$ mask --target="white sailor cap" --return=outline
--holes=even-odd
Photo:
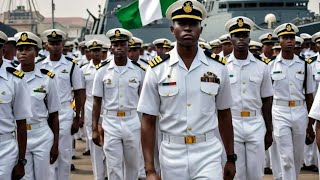
[[[37,48],[42,48],[42,40],[36,35],[30,32],[20,32],[14,35],[14,37],[16,42],[16,46],[27,45],[31,45],[39,47]]]
[[[320,32],[318,32],[312,35],[312,40],[315,44],[316,43],[320,42]]]
[[[202,49],[207,50],[211,50],[211,47],[208,43],[204,42],[198,42],[199,45]]]
[[[201,21],[205,19],[207,16],[207,12],[203,4],[195,0],[180,0],[170,5],[166,12],[166,18],[170,20],[183,19],[193,19]]]
[[[86,47],[86,44],[85,46],[86,42],[87,41],[81,41],[78,46],[81,47]]]
[[[273,50],[276,49],[281,49],[280,43],[278,41],[277,44],[276,42],[272,48]]]
[[[311,41],[312,37],[310,34],[305,33],[301,33],[300,35],[300,39],[301,38],[305,40],[310,39]]]
[[[102,47],[102,51],[106,52],[106,50],[107,52],[109,48],[110,50],[111,44],[109,43],[104,43]]]
[[[238,16],[231,19],[227,22],[225,26],[225,30],[231,34],[233,33],[240,32],[248,32],[253,28],[254,24],[254,22],[250,19],[246,17],[242,16]]]
[[[296,40],[295,47],[297,47],[297,48],[301,47],[302,43],[303,45],[304,39],[298,36],[295,36],[295,42]]]
[[[259,41],[263,44],[268,43],[276,43],[278,41],[278,37],[272,33],[268,33],[264,34],[259,37]]]
[[[209,44],[212,48],[216,47],[220,47],[221,45],[221,41],[219,39],[215,39],[215,40],[209,42]]]
[[[66,39],[66,33],[58,29],[50,29],[45,31],[44,31],[41,36],[42,37],[47,37],[47,41],[50,42],[60,42]]]
[[[1,45],[5,44],[8,40],[8,38],[6,34],[4,32],[0,31],[0,45]]]
[[[141,48],[142,47],[143,41],[142,39],[136,37],[132,37],[132,38],[129,42],[129,48]]]
[[[110,40],[111,42],[118,41],[129,41],[133,36],[131,32],[125,29],[121,28],[116,28],[109,30],[106,34],[106,35]]]
[[[221,43],[222,44],[226,43],[230,43],[230,34],[225,34],[221,36],[220,35],[219,39]]]
[[[262,43],[255,41],[251,40],[249,44],[249,49],[252,50],[261,50],[263,45],[262,44]]]
[[[277,34],[275,35],[280,36],[290,34],[294,35],[299,32],[298,27],[291,23],[286,23],[284,24],[283,24],[279,26],[274,30],[274,34]]]
[[[73,45],[74,44],[70,41],[66,41],[64,45],[64,47],[69,47]]]
[[[161,39],[157,39],[153,41],[153,44],[156,46],[162,46],[164,48],[171,48],[171,41],[169,39],[163,38],[159,38]]]
[[[85,46],[86,44],[86,46],[89,50],[98,49],[102,49],[104,44],[102,41],[98,40],[91,40],[87,42],[86,42]]]

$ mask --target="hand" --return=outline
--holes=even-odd
[[[313,143],[315,139],[315,133],[314,133],[312,125],[310,127],[309,125],[306,131],[306,140],[305,141],[306,145],[309,145]]]
[[[265,135],[265,150],[269,150],[268,149],[272,144],[273,142],[272,131],[267,131]]]
[[[12,174],[12,178],[10,179],[14,180],[17,180],[22,179],[25,174],[25,170],[23,165],[19,163],[18,164],[17,163],[13,169]]]
[[[78,132],[79,128],[79,120],[78,122],[79,118],[80,117],[75,116],[77,117],[74,117],[71,129],[71,135],[73,135]]]
[[[236,167],[234,162],[227,161],[225,166],[224,169],[224,178],[222,179],[227,180],[233,180],[236,172]]]
[[[83,128],[84,124],[84,117],[81,116],[79,122],[79,127],[82,128]]]
[[[101,147],[100,140],[101,142],[100,137],[98,131],[99,130],[93,130],[92,133],[92,139],[93,141],[96,145]]]
[[[161,178],[154,172],[152,173],[148,173],[147,177],[146,175],[146,180],[160,180]]]
[[[58,143],[54,143],[51,149],[50,154],[50,164],[54,164],[58,157],[59,152],[58,149]]]

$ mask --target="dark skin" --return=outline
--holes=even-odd
[[[294,50],[294,54],[298,56],[299,56],[302,50],[302,48],[300,47],[295,47]]]
[[[318,42],[315,44],[315,48],[317,52],[320,52],[320,42]]]
[[[107,59],[108,51],[109,50],[106,50],[102,51],[102,58],[100,59],[104,60]]]
[[[17,128],[17,139],[19,152],[18,159],[20,160],[25,159],[26,148],[27,142],[27,136],[26,123],[26,119],[16,120]],[[14,167],[11,175],[13,180],[17,180],[22,178],[25,174],[25,170],[23,165],[21,163],[17,163]],[[0,67],[2,66],[3,62],[3,45],[0,45]]]
[[[82,89],[78,89],[80,90],[74,90],[74,96],[76,108],[76,115],[73,119],[73,121],[71,129],[71,133],[72,135],[78,132],[79,128],[79,126],[83,126],[83,124],[80,124],[80,112],[82,107],[84,103],[85,91]],[[62,56],[63,42],[59,41],[50,42],[50,40],[47,45],[47,48],[50,54],[50,60],[53,61],[58,61],[60,60]]]
[[[93,104],[92,119],[92,139],[94,143],[98,146],[100,146],[102,145],[101,141],[101,137],[99,135],[99,128],[98,123],[100,118],[101,108],[102,97],[98,97],[94,96]],[[111,50],[114,55],[114,60],[116,65],[119,66],[124,66],[127,64],[128,56],[128,52],[129,48],[128,45],[128,41],[120,40],[122,41],[115,41],[111,42]]]
[[[173,22],[173,24],[170,28],[172,34],[176,37],[177,43],[177,50],[186,67],[189,69],[198,50],[198,40],[200,35],[202,31],[201,22],[196,20],[186,19],[180,19]],[[151,115],[147,114],[143,114],[142,118],[141,133],[141,140],[143,151],[145,164],[145,168],[147,173],[147,180],[157,180],[161,178],[156,174],[154,164],[154,156],[155,136],[155,132],[156,116]],[[230,155],[234,154],[233,127],[232,128],[231,112],[229,108],[225,110],[218,110],[218,114],[219,128],[226,152],[226,154]],[[228,180],[234,178],[235,172],[235,163],[228,161],[224,168],[224,179]]]
[[[295,35],[282,35],[284,36],[280,36],[280,44],[282,51],[282,56],[283,58],[288,60],[292,60],[294,56],[295,40]],[[307,132],[306,135],[308,138],[313,139],[312,141],[313,141],[315,136],[314,133],[312,126],[314,123],[314,119],[310,118],[309,117],[309,121],[308,126],[306,132]],[[309,113],[313,102],[313,93],[309,93],[311,94],[306,94],[305,97],[307,108],[307,109]]]
[[[222,44],[222,50],[224,54],[224,56],[226,56],[232,53],[233,49],[233,45],[231,43],[227,42],[227,43]]]
[[[263,46],[262,51],[267,58],[269,58],[273,56],[273,52],[272,48],[274,44],[275,43],[264,43]]]
[[[6,43],[3,48],[3,55],[5,59],[12,60],[14,59],[14,56],[16,56],[16,44],[17,43],[10,41]]]
[[[17,46],[17,58],[21,64],[21,69],[22,67],[23,72],[29,72],[34,71],[35,67],[34,59],[37,57],[37,48],[36,46],[28,45]],[[53,144],[51,148],[50,155],[50,163],[52,164],[57,160],[58,154],[59,129],[59,123],[58,112],[54,112],[49,114],[48,123],[53,133],[54,137]]]
[[[138,47],[134,48],[130,48],[128,52],[128,58],[132,60],[137,62],[139,60],[140,56],[140,48]]]
[[[219,54],[222,50],[222,47],[220,46],[218,47],[216,47],[212,48],[212,52],[215,54]]]
[[[231,34],[231,43],[233,44],[234,50],[234,56],[239,60],[246,60],[248,56],[248,52],[250,40],[250,33],[248,32],[239,32]],[[265,142],[265,148],[266,150],[271,146],[273,142],[272,133],[272,116],[271,112],[272,104],[272,97],[264,97],[266,98],[261,98],[262,100],[262,113],[265,123],[266,127]]]
[[[157,55],[162,55],[170,51],[172,49],[170,48],[163,47],[163,44],[158,44],[160,45],[156,45],[156,49]]]

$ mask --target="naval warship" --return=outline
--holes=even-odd
[[[300,33],[304,32],[305,33],[314,34],[320,30],[320,17],[316,15],[308,10],[308,0],[197,0],[204,4],[208,12],[208,17],[202,22],[203,30],[202,37],[208,41],[215,39],[224,34],[227,33],[224,28],[226,22],[230,19],[237,16],[245,16],[251,19],[256,23],[251,33],[251,37],[253,40],[257,40],[259,36],[265,33],[270,32],[280,24],[290,22],[295,24],[299,27]],[[96,22],[92,33],[104,33],[113,28],[122,27],[115,14],[118,9],[127,5],[133,2],[133,0],[106,0],[105,6],[103,12],[98,19],[96,17]],[[142,39],[146,42],[151,42],[156,38],[164,37],[173,40],[174,38],[169,29],[171,22],[164,18],[141,28],[130,30],[134,35]]]

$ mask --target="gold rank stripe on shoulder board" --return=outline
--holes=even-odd
[[[227,61],[225,57],[221,56],[218,55],[210,52],[211,51],[205,50],[204,52],[207,57],[209,57],[209,58],[214,60],[224,65],[226,65]]]
[[[103,62],[102,62],[98,64],[95,66],[97,70],[109,63],[111,61],[105,61]]]
[[[266,58],[264,58],[260,56],[257,54],[253,54],[254,57],[259,60],[267,64],[268,64],[273,60]]]
[[[149,64],[151,68],[155,67],[160,64],[166,60],[170,58],[170,54],[164,54],[159,56],[158,56],[149,61],[148,64]]]
[[[45,69],[40,69],[41,73],[42,73],[50,77],[50,78],[54,78],[55,76],[55,74],[54,73],[49,71]]]
[[[145,68],[135,61],[131,61],[133,64],[137,66],[144,71],[146,71],[146,68]]]
[[[15,69],[16,68],[8,67],[6,69],[8,72],[21,79],[24,77],[24,73],[20,71]]]
[[[71,58],[68,57],[64,57],[69,61],[70,61],[75,64],[78,65],[78,62],[75,60]]]
[[[299,57],[299,58],[309,64],[313,63],[316,59],[312,57],[313,58],[307,58],[300,56]]]

